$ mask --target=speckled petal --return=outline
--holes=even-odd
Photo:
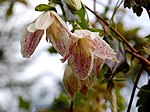
[[[109,44],[106,43],[103,39],[99,37],[100,38],[95,38],[92,43],[93,43],[93,45],[95,48],[94,52],[93,52],[95,56],[105,59],[112,59],[116,61],[117,61],[116,56],[116,54],[113,50],[109,45]]]
[[[22,36],[20,40],[21,48],[21,53],[23,57],[28,58],[32,55],[40,41],[42,36],[43,36],[44,32],[43,30],[38,30],[33,33],[29,32],[26,30],[22,33]]]
[[[66,24],[60,17],[56,12],[52,11],[51,10],[51,15],[52,13],[54,17],[55,15],[55,19],[57,19],[60,23],[60,24],[64,26],[62,27],[65,27],[68,31],[68,28]]]
[[[84,51],[80,46],[75,43],[70,51],[71,54],[69,58],[70,67],[71,66],[73,71],[77,78],[81,79],[82,80],[86,79],[90,74],[91,71],[93,66],[93,56],[90,52],[87,56],[87,52]]]
[[[58,53],[62,56],[64,56],[64,55],[66,52],[68,48],[69,50],[69,46],[67,45],[69,38],[69,37],[65,30],[59,25],[57,20],[54,20],[52,24],[46,31],[46,37],[47,41],[50,41]]]
[[[84,80],[80,80],[80,84],[81,84],[80,88],[80,92],[84,95],[87,95],[90,87],[92,86],[90,86],[91,84],[90,79],[88,78]]]

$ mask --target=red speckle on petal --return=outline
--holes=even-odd
[[[75,45],[74,46],[70,52],[71,54],[69,58],[70,66],[71,66],[73,71],[76,76],[77,77],[82,80],[86,79],[90,73],[92,69],[93,65],[93,56],[90,52],[90,55],[87,56],[86,52],[82,49],[79,47],[81,46]]]
[[[113,50],[109,45],[109,44],[106,43],[103,39],[99,38],[95,38],[93,41],[93,46],[96,48],[94,52],[93,50],[94,55],[101,58],[106,59],[115,59],[116,57],[115,56],[116,54]]]
[[[40,41],[42,36],[43,36],[44,32],[43,30],[38,30],[33,33],[26,31],[23,33],[21,41],[21,52],[23,56],[23,57],[28,58],[32,55]]]

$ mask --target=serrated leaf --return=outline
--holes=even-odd
[[[150,96],[150,79],[148,84],[143,86],[144,87],[141,87],[140,91],[139,91],[137,96],[139,97],[138,101],[137,101],[136,105],[138,108],[138,112],[149,112],[150,108],[149,106]]]
[[[48,11],[52,10],[56,12],[57,12],[55,8],[51,6],[45,4],[41,4],[35,7],[36,12],[37,11]]]
[[[135,4],[135,0],[126,0],[124,1],[124,5],[125,9],[126,7],[130,8],[134,6]]]
[[[132,7],[134,14],[135,12],[137,16],[141,16],[141,14],[143,11],[142,7],[138,5],[134,5],[136,6]]]
[[[141,8],[142,5],[141,4],[137,4],[137,2],[135,2],[139,0],[126,0],[125,0],[124,5],[125,9],[126,7],[131,8],[132,7],[133,12],[136,13],[137,16],[141,16],[141,14],[143,11],[142,6]]]

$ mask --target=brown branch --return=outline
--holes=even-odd
[[[93,6],[94,8],[94,12],[96,12],[96,0],[94,0]]]
[[[124,43],[132,50],[130,51],[128,50],[130,54],[131,54],[141,61],[142,62],[147,65],[150,66],[150,61],[148,61],[145,57],[144,59],[141,55],[137,54],[137,50],[129,44],[129,43],[119,32],[108,23],[96,13],[88,7],[86,6],[85,6],[88,10],[94,14],[97,18],[107,26],[120,38],[121,38]]]
[[[71,101],[70,110],[69,112],[73,112],[73,101]]]
[[[127,110],[127,112],[130,112],[132,104],[134,97],[137,85],[141,75],[143,71],[143,66],[142,66],[137,77],[136,78],[132,91],[129,103]]]
[[[88,7],[85,5],[86,8],[91,12],[100,20],[107,26],[115,33],[117,34],[115,35],[118,35],[126,44],[132,51],[137,52],[136,49],[134,49],[122,35],[114,28],[102,18],[96,13]]]
[[[129,50],[126,50],[127,52],[135,57],[148,66],[150,66],[150,61],[147,59],[136,53]]]

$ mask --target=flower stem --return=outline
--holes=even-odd
[[[94,14],[101,22],[102,23],[103,23],[107,26],[117,35],[118,35],[118,37],[122,39],[125,44],[132,50],[130,52],[128,49],[128,52],[134,56],[142,62],[148,66],[150,66],[150,61],[148,61],[145,57],[144,59],[141,55],[137,54],[137,50],[129,44],[129,43],[119,32],[108,23],[96,13],[88,7],[86,6],[85,6],[88,10]]]
[[[135,93],[138,82],[143,71],[143,65],[139,72],[138,76],[136,78],[132,91],[129,103],[127,110],[127,112],[130,112],[133,100]]]
[[[114,28],[102,18],[96,13],[88,7],[86,5],[85,7],[91,12],[100,20],[107,26],[110,27],[110,28],[115,34],[116,32],[116,36],[117,34],[126,44],[132,51],[137,52],[136,49],[134,49],[122,35]]]
[[[71,101],[70,110],[69,112],[73,112],[73,101]]]

